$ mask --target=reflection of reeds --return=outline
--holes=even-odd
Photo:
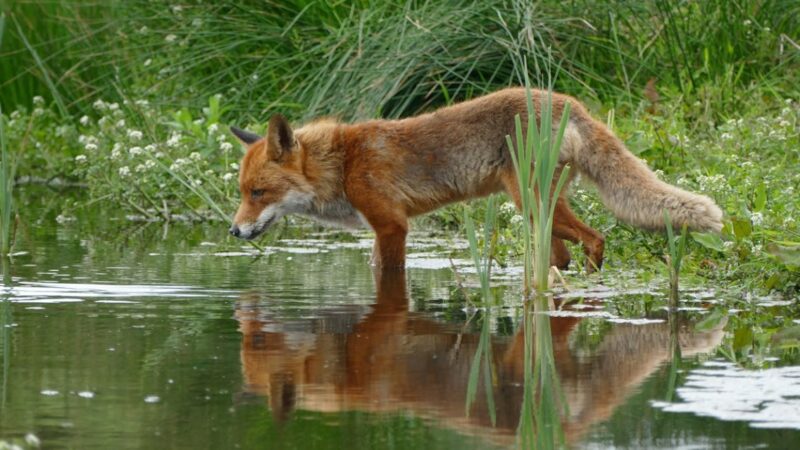
[[[569,167],[564,167],[554,185],[554,178],[559,162],[559,155],[562,139],[568,122],[570,107],[568,101],[564,106],[557,133],[553,137],[552,92],[548,91],[540,100],[540,124],[537,124],[535,108],[526,69],[524,70],[528,113],[526,133],[523,137],[523,124],[518,114],[515,118],[516,148],[511,137],[507,136],[507,144],[511,153],[519,186],[522,216],[524,249],[524,289],[526,297],[530,295],[531,289],[530,281],[532,276],[535,289],[540,292],[546,291],[548,287],[549,264],[553,218],[556,201],[568,177]]]
[[[556,369],[549,315],[545,314],[548,310],[552,297],[537,295],[533,300],[533,311],[530,310],[530,303],[526,305],[524,313],[524,330],[525,336],[524,359],[524,391],[518,431],[519,448],[530,449],[547,449],[564,447],[566,443],[565,434],[560,420],[567,412],[559,378]]]
[[[465,211],[465,224],[471,255],[481,284],[481,303],[488,305],[491,298],[490,285],[491,267],[494,249],[496,218],[496,204],[495,197],[491,196],[487,201],[483,230],[483,251],[479,247],[477,233],[473,222],[467,211]],[[475,400],[481,372],[483,373],[483,379],[487,400],[487,406],[492,424],[496,424],[496,413],[493,392],[495,384],[493,376],[491,334],[491,309],[487,307],[483,316],[483,322],[480,339],[471,365],[467,388],[466,403],[466,412],[468,416],[471,407]]]
[[[0,258],[0,267],[2,268],[3,284],[2,282],[3,290],[2,295],[0,295],[0,336],[2,340],[3,366],[3,373],[2,386],[0,386],[0,411],[4,408],[6,400],[7,392],[8,379],[10,371],[10,346],[11,324],[13,320],[11,307],[12,305],[5,291],[10,285],[10,276],[8,263],[4,258]]]

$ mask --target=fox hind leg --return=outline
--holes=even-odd
[[[587,272],[592,272],[600,268],[603,262],[604,244],[604,239],[601,233],[593,229],[578,219],[571,210],[565,198],[559,197],[557,201],[554,213],[553,230],[553,236],[561,239],[565,239],[575,243],[581,242],[587,259],[586,264]]]
[[[566,245],[563,240],[554,234],[551,239],[551,248],[550,265],[562,270],[567,268],[571,260],[571,255]],[[506,173],[501,178],[505,190],[515,203],[517,210],[521,210],[521,199],[518,184],[515,173]],[[554,221],[559,217],[556,215]]]

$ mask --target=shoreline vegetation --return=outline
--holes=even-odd
[[[67,0],[59,2],[22,1],[2,6],[5,19],[0,30],[0,97],[3,140],[17,184],[43,180],[78,186],[88,194],[81,204],[64,203],[61,214],[65,218],[86,205],[153,221],[227,220],[238,200],[237,173],[242,150],[226,129],[231,124],[260,131],[271,113],[281,112],[298,123],[330,114],[346,121],[405,117],[521,83],[516,63],[524,55],[532,86],[545,86],[554,74],[553,89],[579,98],[666,181],[711,196],[726,213],[722,236],[691,232],[683,267],[706,280],[742,289],[794,293],[800,290],[800,172],[800,44],[800,6],[777,1],[635,2],[463,2],[459,3],[366,1],[343,3],[288,1],[269,4],[223,0],[212,5],[166,1],[109,2],[100,6]],[[633,268],[654,274],[663,274],[664,236],[644,233],[618,222],[604,209],[592,187],[578,182],[570,197],[577,215],[607,236],[607,269]],[[501,264],[524,252],[517,238],[525,225],[508,198],[498,198],[495,257]],[[418,221],[418,227],[463,231],[465,210],[481,218],[485,202],[447,207]]]

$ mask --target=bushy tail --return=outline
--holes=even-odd
[[[606,127],[598,122],[583,125],[591,132],[581,131],[579,140],[573,147],[571,158],[579,171],[584,174],[597,185],[603,202],[619,219],[638,227],[648,229],[664,229],[664,210],[668,211],[674,226],[678,229],[685,224],[691,229],[699,231],[720,231],[722,227],[722,211],[709,197],[689,192],[659,180],[646,164],[627,150],[622,142],[611,133]]]

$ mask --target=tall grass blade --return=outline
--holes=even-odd
[[[0,257],[5,258],[8,254],[10,250],[12,238],[13,208],[13,197],[14,169],[7,146],[5,130],[5,123],[2,107],[0,104],[0,210]]]
[[[65,118],[69,117],[68,111],[64,102],[58,90],[50,77],[49,70],[35,48],[28,40],[19,23],[16,18],[12,18],[15,24],[18,34],[18,35],[31,55],[33,57],[56,104],[62,117]]]

